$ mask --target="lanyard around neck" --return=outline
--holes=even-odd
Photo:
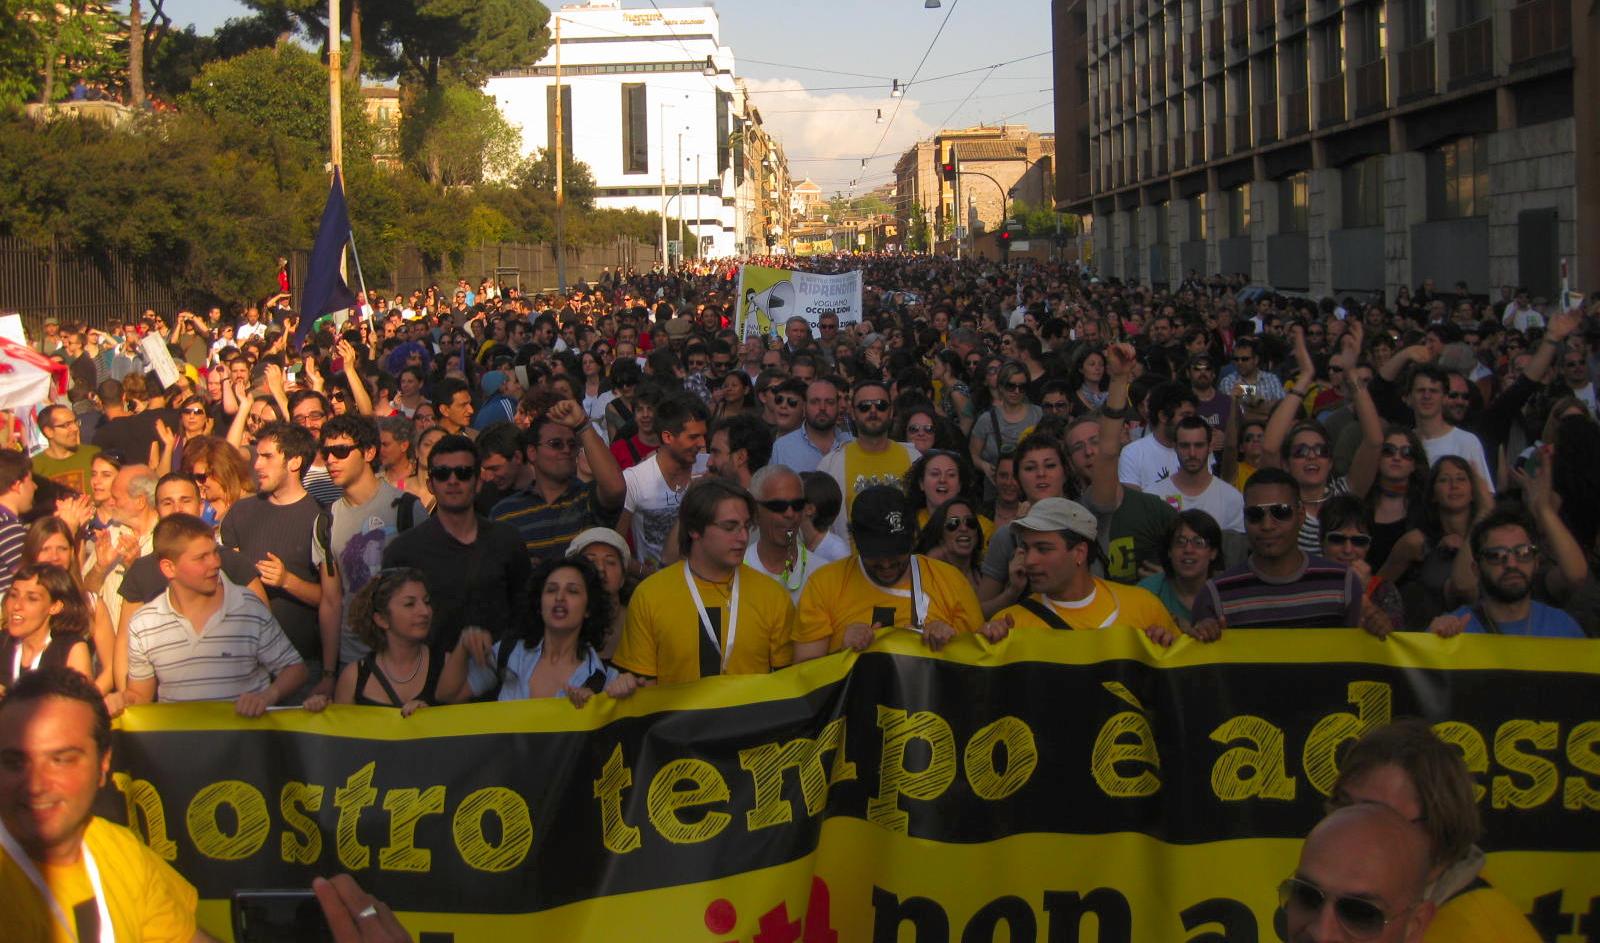
[[[713,647],[721,652],[721,666],[724,672],[735,643],[738,611],[741,572],[737,568],[733,578],[727,611],[726,626],[726,646],[720,643],[716,628],[711,619],[698,589],[694,576],[686,560],[683,567],[685,581],[691,598],[697,610],[701,627],[711,641]]]
[[[911,607],[911,623],[908,627],[916,631],[921,631],[924,619],[929,609],[929,602],[922,589],[918,556],[913,553],[909,559],[911,579],[911,589],[907,590],[882,586],[868,574],[858,554],[857,556],[858,567],[869,584],[884,594],[910,599]]]
[[[75,923],[70,920],[33,861],[19,845],[4,824],[0,821],[0,846],[16,863],[50,907],[53,917],[71,940],[79,941]],[[107,899],[96,862],[85,840],[81,849],[84,864],[95,899],[99,926],[98,943],[115,943],[115,934],[109,914]]]

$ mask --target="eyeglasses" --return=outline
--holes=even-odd
[[[1244,518],[1248,524],[1259,524],[1263,522],[1269,513],[1277,521],[1284,522],[1293,518],[1295,510],[1292,505],[1285,503],[1274,503],[1259,505],[1252,505],[1244,507]]]
[[[802,402],[800,398],[792,395],[776,395],[773,400],[774,404],[782,406],[786,408],[794,408],[799,406]]]
[[[1292,458],[1300,459],[1315,458],[1323,459],[1331,456],[1331,450],[1326,443],[1312,444],[1308,443],[1295,446],[1290,453]]]
[[[1004,385],[1006,390],[1013,392],[1025,392],[1027,389],[1027,383],[1006,383]]]
[[[935,430],[933,425],[929,424],[913,424],[906,427],[907,434],[932,434]]]
[[[1185,549],[1190,548],[1204,550],[1211,546],[1210,542],[1206,537],[1198,535],[1184,536],[1179,535],[1173,538],[1171,546],[1176,549]]]
[[[183,408],[181,411],[183,415],[202,415],[205,413],[205,409],[200,406],[189,406]],[[77,424],[75,422],[71,424]]]
[[[573,451],[578,447],[578,439],[571,437],[565,438],[554,438],[540,441],[540,444],[554,451],[562,452]]]
[[[1063,411],[1067,409],[1069,404],[1063,400],[1058,400],[1054,401],[1046,401],[1041,404],[1041,408],[1046,411],[1051,412]]]
[[[806,502],[804,497],[790,500],[776,499],[759,500],[758,505],[773,513],[780,514],[790,511],[797,513],[803,512]]]
[[[1412,446],[1408,445],[1396,445],[1389,443],[1384,443],[1381,447],[1381,452],[1382,456],[1391,458],[1396,457],[1408,460],[1414,459],[1416,453]]]
[[[866,400],[856,403],[854,409],[859,413],[864,414],[875,411],[882,413],[887,413],[890,408],[890,404],[888,400]]]
[[[1531,544],[1523,544],[1513,547],[1488,547],[1481,550],[1478,555],[1480,560],[1495,566],[1504,566],[1514,557],[1517,562],[1522,563],[1530,562],[1538,557],[1539,549]]]
[[[82,424],[79,419],[75,418],[52,424],[49,428],[54,429],[62,429],[67,428],[78,427]]]
[[[1344,546],[1348,545],[1360,549],[1369,548],[1373,539],[1368,535],[1358,534],[1331,533],[1326,535],[1325,540],[1331,546]]]
[[[207,480],[209,476],[208,472],[204,471],[194,471],[190,473],[190,477],[198,484],[204,484]]]
[[[954,532],[963,528],[974,530],[978,529],[978,525],[976,517],[972,515],[965,515],[963,516],[951,516],[946,519],[944,525],[944,529],[948,532]]]
[[[326,414],[321,411],[313,411],[300,414],[293,416],[294,421],[298,423],[316,421],[320,421],[326,418]]]
[[[1281,907],[1307,914],[1319,914],[1325,905],[1331,902],[1338,922],[1352,936],[1363,939],[1377,937],[1393,919],[1375,901],[1353,896],[1331,896],[1316,884],[1291,876],[1278,886]]]
[[[1470,394],[1466,392],[1453,392],[1446,394],[1446,400],[1458,401],[1468,401],[1470,398]]]
[[[325,445],[321,447],[322,454],[327,457],[342,460],[347,458],[357,447],[353,444],[341,444],[339,445]]]
[[[465,482],[474,479],[478,473],[477,466],[429,466],[429,476],[435,482],[443,482],[447,480],[453,475],[458,482]]]

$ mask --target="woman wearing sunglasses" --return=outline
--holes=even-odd
[[[1368,558],[1373,543],[1372,530],[1366,510],[1361,501],[1352,495],[1342,495],[1331,499],[1325,504],[1319,517],[1322,541],[1321,554],[1326,558],[1345,565],[1355,572],[1363,588],[1364,604],[1369,620],[1375,619],[1374,610],[1382,615],[1392,629],[1404,627],[1404,610],[1398,587],[1374,573]]]
[[[1437,908],[1424,939],[1465,943],[1537,943],[1541,938],[1517,905],[1484,876],[1485,856],[1477,844],[1482,832],[1472,778],[1457,747],[1443,741],[1426,721],[1406,718],[1372,730],[1348,749],[1341,761],[1329,804],[1331,810],[1365,802],[1387,806],[1425,831],[1430,849],[1429,880],[1424,897]],[[1334,901],[1336,916],[1353,938],[1373,938],[1382,932],[1387,915],[1372,902],[1352,897]],[[1284,902],[1286,906],[1310,904],[1309,898],[1294,896]]]
[[[986,535],[982,525],[988,521],[979,515],[976,504],[959,495],[935,507],[920,530],[915,552],[952,565],[966,576],[975,591],[981,575],[980,570],[986,543]]]
[[[999,398],[996,403],[977,417],[972,433],[971,456],[974,465],[986,480],[992,481],[995,461],[1001,452],[1013,449],[1039,421],[1043,414],[1042,408],[1028,401],[1029,378],[1026,368],[1019,362],[1009,361],[1002,365],[998,374]],[[985,489],[992,491],[991,484]]]
[[[1370,516],[1372,544],[1365,559],[1375,569],[1382,568],[1394,546],[1406,532],[1420,525],[1427,494],[1428,460],[1422,441],[1413,428],[1392,425],[1385,428],[1376,477],[1365,501]]]
[[[181,470],[195,479],[208,506],[201,517],[214,526],[219,524],[236,501],[245,496],[257,492],[257,482],[254,474],[235,448],[222,440],[205,435],[189,441]]]

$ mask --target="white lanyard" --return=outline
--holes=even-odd
[[[1041,594],[1047,605],[1057,608],[1071,610],[1085,608],[1093,603],[1098,593],[1098,585],[1094,593],[1082,600],[1074,601],[1063,601]],[[1120,605],[1112,592],[1113,608],[1110,614],[1097,628],[1102,629],[1108,628],[1115,624],[1120,614]]]
[[[923,619],[929,608],[929,602],[922,590],[919,565],[917,555],[913,554],[909,558],[911,578],[911,587],[909,591],[892,587],[880,586],[867,572],[858,554],[857,557],[858,566],[870,585],[884,594],[911,599],[911,624],[906,627],[919,632],[923,629]]]
[[[29,879],[50,907],[54,918],[72,940],[78,940],[75,923],[69,920],[61,905],[49,888],[33,861],[18,845],[4,825],[0,821],[0,845]],[[115,936],[109,913],[107,899],[96,862],[85,841],[81,849],[84,864],[95,899],[98,916],[100,943],[114,943]]]
[[[691,597],[697,609],[701,626],[711,641],[713,647],[721,652],[721,665],[724,673],[735,642],[739,597],[740,571],[736,569],[732,584],[726,619],[726,646],[721,645],[716,631],[687,562],[684,562],[684,577]]]
[[[807,567],[807,551],[803,539],[800,535],[796,535],[795,540],[797,547],[796,563],[792,569],[787,567],[780,574],[779,579],[786,589],[792,592],[798,591],[803,585]],[[791,586],[789,580],[791,575],[800,577],[800,585]]]
[[[23,644],[19,639],[13,658],[13,670],[11,676],[11,680],[13,684],[22,677]],[[39,668],[43,655],[49,646],[51,640],[47,635],[46,644],[39,652],[28,667],[29,672],[35,671]]]

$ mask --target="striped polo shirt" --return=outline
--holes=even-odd
[[[614,526],[617,514],[600,507],[593,484],[574,477],[564,492],[553,501],[547,502],[535,484],[524,491],[505,497],[494,505],[491,515],[495,520],[511,524],[520,534],[529,556],[534,564],[564,556],[568,545],[579,532],[594,526]]]
[[[1228,570],[1209,580],[1195,600],[1192,614],[1194,623],[1221,615],[1227,628],[1326,628],[1359,626],[1362,604],[1362,589],[1357,576],[1346,566],[1318,556],[1304,554],[1302,568],[1287,577],[1267,577],[1254,569],[1252,560]]]
[[[172,608],[169,589],[134,613],[128,628],[129,678],[135,682],[156,678],[158,702],[178,702],[236,699],[239,695],[263,690],[270,685],[273,676],[302,660],[264,602],[251,592],[219,576],[223,602],[198,634],[190,621]]]

